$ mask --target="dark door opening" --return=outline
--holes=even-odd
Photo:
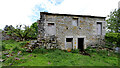
[[[84,38],[78,38],[78,48],[79,50],[83,50],[84,48]]]

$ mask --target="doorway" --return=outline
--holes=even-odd
[[[78,49],[80,50],[84,50],[84,38],[78,38]]]

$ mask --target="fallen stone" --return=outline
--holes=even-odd
[[[33,56],[31,55],[33,54],[29,55],[29,56]]]
[[[49,61],[48,64],[51,64]]]
[[[10,54],[10,56],[15,56],[12,54]]]
[[[35,45],[34,41],[33,43],[29,43],[32,45]]]
[[[28,45],[30,47],[33,45]]]
[[[0,62],[4,62],[5,60],[4,59],[0,59]]]
[[[34,40],[35,44],[37,41],[38,40]]]
[[[18,55],[21,54],[21,50],[20,52],[19,50]]]
[[[4,55],[8,55],[10,53],[4,53]]]
[[[19,60],[21,59],[16,57],[15,60]]]
[[[11,53],[16,53],[14,51]]]
[[[21,58],[24,59],[24,58],[25,57]]]
[[[10,66],[14,64],[10,63],[9,66],[10,64]]]
[[[53,47],[50,48],[53,49]]]
[[[11,55],[6,55],[7,58],[11,57],[9,56]]]

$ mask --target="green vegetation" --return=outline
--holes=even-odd
[[[116,47],[120,47],[120,33],[106,33],[105,40],[106,38],[107,42],[110,42],[116,45],[115,47],[118,46]]]
[[[107,26],[109,30],[110,28],[110,32],[120,33],[120,9],[115,9],[112,13],[111,11],[109,16],[108,14],[108,19],[106,20],[107,22]]]
[[[110,51],[108,56],[108,51],[104,50],[99,50],[99,51],[96,49],[90,49],[92,48],[86,49],[86,52],[90,54],[91,56],[91,57],[87,55],[83,55],[78,53],[80,51],[76,50],[72,50],[71,52],[63,51],[65,50],[60,50],[56,49],[52,50],[42,49],[44,48],[39,49],[37,48],[32,51],[32,53],[26,52],[24,48],[23,48],[26,43],[30,41],[25,41],[17,42],[13,40],[5,40],[7,41],[3,41],[3,43],[5,47],[5,49],[4,49],[2,58],[6,60],[3,63],[4,66],[8,65],[17,66],[118,66],[118,62],[117,53],[111,52]],[[12,56],[7,56],[10,55]],[[10,54],[7,54],[8,53]]]
[[[12,50],[16,47],[22,48],[20,47],[23,47],[27,42],[31,42],[29,41],[24,41],[16,42],[16,41],[12,39],[10,40],[3,40],[2,43],[2,47],[5,47],[4,48],[4,50]],[[2,48],[2,49],[3,49],[3,48]]]
[[[37,27],[38,23],[34,22],[36,23],[33,23],[30,27],[25,25],[22,27],[22,25],[17,25],[15,29],[11,24],[10,26],[6,25],[3,32],[4,32],[8,35],[12,37],[16,37],[20,38],[20,40],[24,41],[22,40],[32,39],[36,39],[38,34],[38,25]]]
[[[115,54],[113,50],[110,51],[109,48],[103,48],[99,49],[99,47],[94,49],[92,48],[87,48],[85,51],[89,54],[83,55],[82,56],[82,52],[81,54],[77,48],[77,50],[73,50],[70,52],[69,52],[62,50],[55,49],[49,50],[41,48],[40,49],[38,48],[35,49],[31,52],[26,51],[25,45],[31,41],[25,41],[27,40],[36,39],[38,34],[38,29],[37,25],[38,25],[35,21],[30,27],[25,25],[24,27],[24,31],[22,28],[22,25],[17,25],[15,29],[11,24],[10,26],[6,25],[3,32],[7,33],[7,35],[11,36],[15,37],[13,36],[19,37],[21,41],[17,42],[14,40],[3,40],[2,43],[2,51],[3,51],[2,55],[2,59],[4,59],[3,64],[3,66],[118,66],[118,55],[116,52]],[[120,28],[119,29],[120,25],[120,10],[116,10],[112,12],[111,13],[107,21],[108,25],[108,29],[112,30],[109,32],[111,33],[107,33],[105,37],[107,42],[110,42],[116,46],[114,47],[120,47]],[[110,45],[105,45],[113,48],[110,43]]]
[[[110,43],[117,45],[115,46],[120,47],[120,9],[115,9],[112,13],[111,11],[109,16],[108,14],[108,19],[106,20],[107,22],[107,29],[111,30],[106,34],[106,38],[107,42],[112,42]]]
[[[34,23],[29,27],[33,30],[31,31],[30,32],[28,35],[30,38],[37,39],[38,31],[38,23],[36,22]]]

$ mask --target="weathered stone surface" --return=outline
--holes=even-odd
[[[7,58],[11,57],[9,56],[11,55],[6,55]]]
[[[0,59],[0,62],[4,62],[5,60],[4,59]]]
[[[76,39],[80,37],[84,38],[85,39],[84,42],[84,46],[85,44],[84,48],[85,48],[90,45],[95,45],[100,43],[102,41],[98,39],[101,38],[99,39],[104,39],[105,33],[105,29],[106,25],[105,18],[99,17],[92,17],[88,16],[87,18],[87,16],[83,17],[77,16],[71,15],[73,16],[65,15],[67,16],[63,15],[59,15],[55,14],[57,15],[47,14],[49,15],[42,13],[41,14],[42,18],[41,19],[38,23],[39,25],[38,24],[39,31],[38,29],[39,33],[38,37],[39,41],[38,39],[39,42],[41,38],[46,38],[50,36],[52,36],[48,34],[49,29],[46,28],[50,26],[46,25],[49,23],[54,23],[54,25],[56,28],[55,27],[56,33],[54,36],[58,38],[55,40],[59,41],[56,43],[59,44],[59,47],[57,48],[66,49],[66,47],[65,40],[66,36],[72,36],[73,40],[73,42],[77,42],[77,40]],[[102,24],[102,35],[98,36],[97,33],[97,22],[101,22]],[[72,24],[73,18],[77,18],[78,20],[78,24],[77,26],[73,26]],[[73,44],[73,47],[77,48],[78,46],[77,44]],[[48,42],[51,43],[51,41]],[[54,40],[54,37],[53,38]],[[49,49],[49,46],[48,47]]]
[[[19,60],[21,59],[16,57],[15,60]]]

